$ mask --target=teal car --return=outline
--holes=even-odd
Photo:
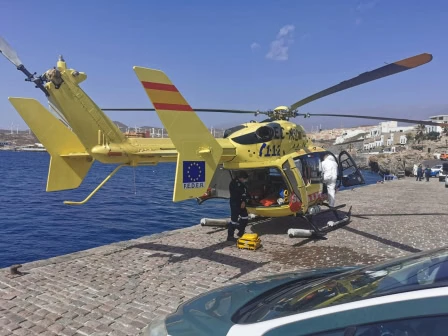
[[[179,306],[176,312],[153,322],[142,331],[143,336],[227,335],[258,335],[275,336],[279,335],[360,336],[390,336],[445,335],[448,328],[448,248],[444,248],[411,255],[372,266],[364,267],[346,267],[310,270],[306,272],[286,273],[224,287],[205,293]]]

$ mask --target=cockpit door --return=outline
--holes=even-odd
[[[361,172],[357,166],[355,162],[348,152],[342,151],[339,155],[339,169],[338,186],[343,185],[344,187],[348,187],[352,186],[365,184],[364,178]]]
[[[229,185],[232,179],[230,171],[226,169],[224,169],[222,164],[219,164],[216,170],[208,188],[205,194],[201,196],[196,198],[198,205],[209,199],[215,198],[228,199],[230,198]]]
[[[283,163],[282,168],[285,173],[289,183],[290,187],[292,190],[292,194],[289,199],[289,204],[291,211],[296,212],[301,209],[305,213],[308,208],[308,198],[305,185],[299,169],[291,158],[289,158]]]

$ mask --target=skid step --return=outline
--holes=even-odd
[[[330,211],[331,210],[337,210],[343,208],[347,206],[346,204],[342,204],[334,207],[330,207],[327,203],[323,203],[322,205],[328,207]]]
[[[228,223],[232,220],[229,218],[219,218],[221,219],[213,218],[202,218],[200,222],[201,226],[220,227],[227,227]],[[253,214],[249,214],[248,217],[248,222],[250,223],[259,220],[259,216],[257,216]]]
[[[350,207],[349,210],[345,216],[341,218],[335,210],[335,208],[331,208],[330,210],[327,210],[324,212],[333,211],[335,216],[337,220],[335,221],[328,221],[324,227],[320,229],[313,223],[312,216],[304,216],[303,218],[307,221],[310,226],[310,229],[298,229],[292,228],[287,231],[287,233],[290,238],[297,237],[314,237],[323,239],[327,232],[334,229],[338,226],[349,222],[351,217],[351,213],[352,207]],[[345,206],[345,204],[339,206],[339,208]]]

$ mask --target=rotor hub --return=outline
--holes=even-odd
[[[285,106],[279,106],[274,109],[275,110],[270,110],[264,113],[264,114],[268,115],[271,119],[278,120],[289,120],[289,118],[292,118],[297,116],[297,112],[295,110],[291,110],[289,107]]]
[[[282,112],[286,112],[290,109],[286,106],[279,106],[275,108],[274,111],[274,112],[278,112],[278,113]]]

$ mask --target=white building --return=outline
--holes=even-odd
[[[364,130],[354,129],[356,130],[348,130],[343,132],[342,135],[337,137],[334,143],[335,145],[343,143],[348,139],[366,133]]]
[[[374,148],[387,147],[390,149],[386,152],[396,152],[396,146],[402,146],[407,144],[407,137],[405,133],[401,132],[392,132],[390,133],[382,134],[378,136],[372,137],[366,140],[363,145],[364,150],[373,150]]]
[[[374,127],[370,130],[369,135],[371,137],[376,137],[381,135],[382,134],[392,133],[396,133],[400,132],[403,133],[414,130],[415,129],[415,125],[411,126],[398,126],[398,122],[396,121],[388,121],[386,122],[380,122],[378,126]]]
[[[448,115],[439,115],[430,117],[429,116],[429,120],[426,121],[432,121],[438,123],[448,123]],[[425,125],[425,131],[426,133],[435,132],[442,133],[443,129],[441,126]]]

